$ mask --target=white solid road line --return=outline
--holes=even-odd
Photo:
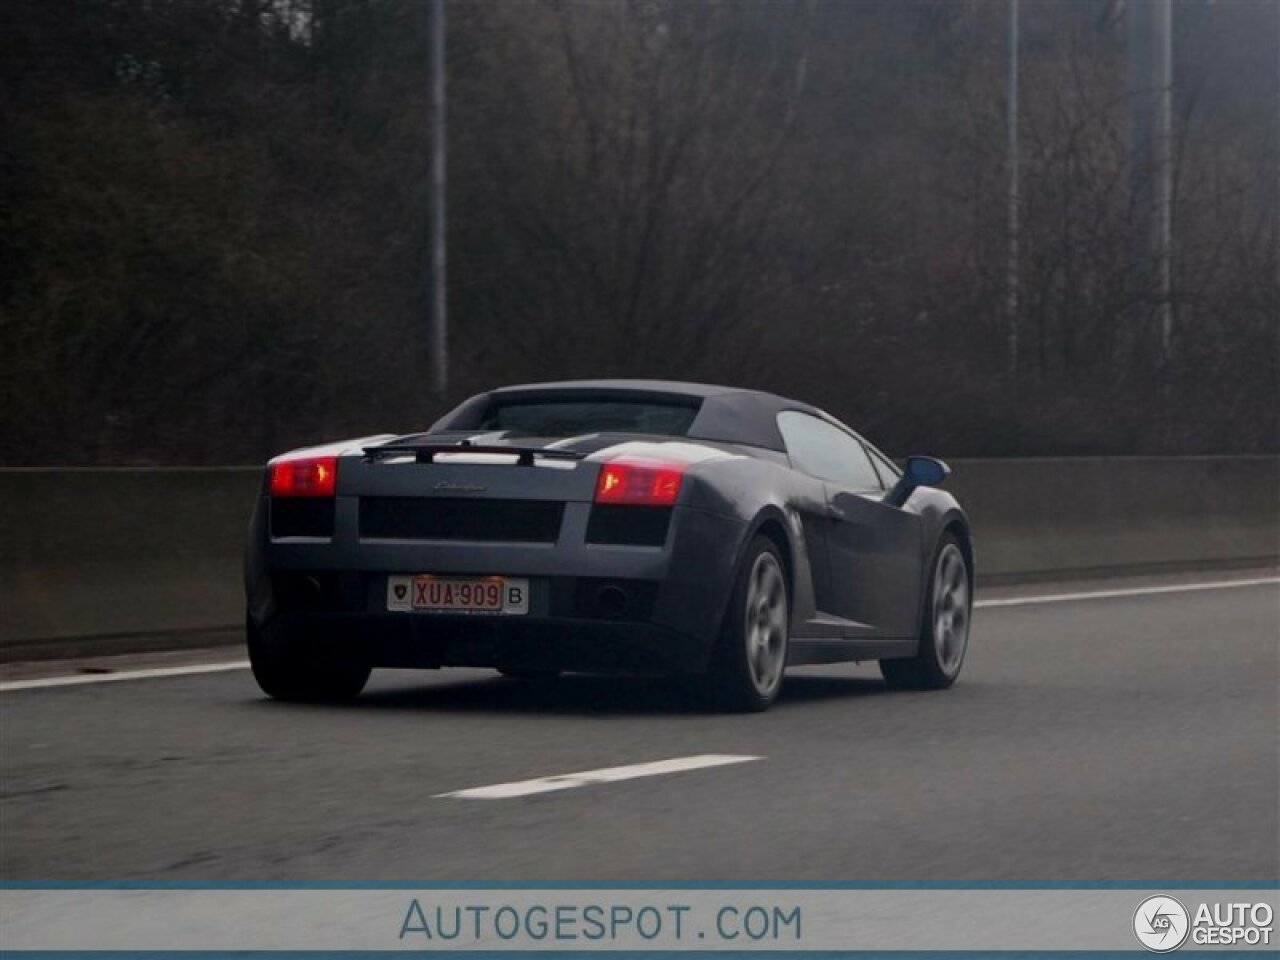
[[[1280,576],[1248,579],[1127,588],[1108,590],[1007,598],[974,602],[974,608],[1018,606],[1070,601],[1114,598],[1213,590],[1274,584],[1280,584]]]
[[[607,783],[747,762],[762,759],[758,756],[709,754],[676,758],[660,761],[605,768],[493,785],[438,794],[435,798],[487,799],[506,799],[575,788],[595,784]]]
[[[102,673],[89,673],[0,683],[0,692],[134,680],[204,674],[246,669],[250,666],[247,660],[225,662]]]
[[[1280,584],[1280,576],[1260,578],[1141,587],[1085,592],[1065,593],[975,601],[975,608],[1009,607],[1064,602],[1214,590],[1276,584]],[[5,692],[112,682],[205,674],[245,669],[249,667],[248,660],[235,661],[164,668],[133,670],[104,673],[89,673],[0,683],[0,693]]]

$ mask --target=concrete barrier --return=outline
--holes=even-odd
[[[248,522],[262,474],[260,468],[166,469],[0,469],[0,660],[144,649],[160,644],[202,643],[220,639],[243,622],[242,558]]]
[[[980,579],[991,582],[1265,565],[1280,557],[1280,457],[1163,457],[984,460],[956,460],[948,487],[962,501],[973,522]]]
[[[259,468],[166,469],[0,469],[0,660],[118,652],[237,638],[242,619],[241,562],[245,532],[261,473]],[[1205,457],[1201,458],[1097,458],[954,461],[950,485],[973,518],[980,579],[988,583],[1171,570],[1272,564],[1280,557],[1280,457]]]

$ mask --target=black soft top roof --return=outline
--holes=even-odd
[[[557,382],[508,386],[471,397],[435,423],[430,433],[477,429],[492,405],[512,400],[609,399],[682,403],[698,407],[698,413],[688,431],[687,438],[743,444],[781,451],[785,449],[776,422],[777,413],[788,410],[797,410],[824,417],[821,411],[809,405],[765,392],[731,387],[677,381],[607,379]]]

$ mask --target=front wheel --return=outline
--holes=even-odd
[[[371,673],[371,667],[355,658],[304,644],[301,638],[286,632],[268,637],[250,619],[246,627],[249,660],[254,677],[262,691],[274,699],[307,702],[338,702],[354,699],[362,691]]]
[[[910,658],[880,660],[882,676],[891,687],[906,689],[945,689],[955,682],[967,653],[972,602],[969,570],[957,538],[948,532],[941,540],[934,558],[925,604],[918,654]]]
[[[712,701],[727,709],[746,712],[764,711],[773,703],[781,689],[788,648],[789,609],[787,579],[776,546],[767,537],[757,537],[748,545],[707,676]]]

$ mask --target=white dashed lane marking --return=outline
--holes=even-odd
[[[477,799],[507,799],[593,785],[741,763],[764,759],[757,756],[706,754],[631,765],[612,767],[485,786],[438,794],[436,798]]]

